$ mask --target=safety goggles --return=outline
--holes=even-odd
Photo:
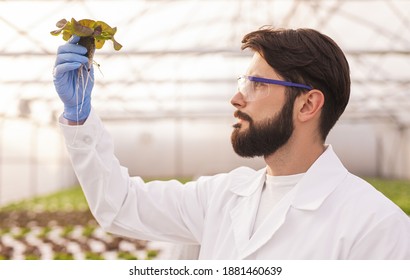
[[[269,84],[282,85],[280,86],[293,87],[300,88],[308,90],[312,90],[313,88],[307,85],[285,81],[252,76],[243,75],[238,77],[238,90],[243,96],[246,101],[252,101],[263,98],[268,96],[270,91],[269,88]]]

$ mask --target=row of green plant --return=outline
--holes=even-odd
[[[138,260],[138,257],[131,253],[126,251],[119,251],[117,254],[117,259],[122,260]],[[55,252],[54,255],[53,260],[74,260],[74,258],[73,254],[65,252]],[[84,252],[84,259],[87,260],[105,260],[104,256],[100,253],[92,252]],[[146,254],[146,258],[143,259],[146,260],[151,260],[155,258],[157,256],[158,252],[154,250],[148,250]],[[27,260],[40,260],[41,258],[42,257],[36,254],[29,254],[25,256],[26,261]],[[0,254],[0,260],[6,260],[8,259],[4,256]]]
[[[87,203],[81,188],[78,186],[74,186],[69,188],[49,194],[50,195],[39,196],[29,199],[22,200],[18,202],[9,204],[0,208],[0,211],[12,211],[27,210],[34,211],[32,210],[49,211],[83,211],[88,209]],[[180,178],[179,181],[185,183],[191,180],[190,178]],[[152,181],[156,179],[147,179],[146,181]],[[169,180],[167,178],[160,180]]]
[[[0,208],[0,211],[16,211],[27,210],[34,211],[32,210],[45,211],[83,211],[88,209],[88,205],[81,189],[78,185],[70,188],[59,191],[48,195],[40,196],[29,199],[22,200],[18,202],[9,204],[5,206]]]
[[[88,209],[87,203],[80,186],[74,186],[74,187],[57,192],[49,195],[37,197],[32,199],[24,200],[20,202],[11,204],[1,208],[0,211],[9,211],[41,209],[45,211],[83,211]],[[406,180],[394,180],[371,178],[365,179],[377,189],[399,206],[405,212],[410,216],[410,181]],[[185,182],[190,179],[181,179],[180,181]]]
[[[0,229],[0,236],[7,234],[9,234],[13,236],[13,238],[18,239],[24,238],[26,236],[32,231],[32,228],[28,226],[24,226],[26,227],[20,227],[17,232],[11,232],[12,229],[7,227],[1,228]],[[81,235],[84,237],[90,238],[93,234],[95,230],[97,227],[97,225],[93,225],[90,224],[86,225],[82,228]],[[47,237],[48,235],[53,229],[51,226],[46,226],[41,228],[42,229],[38,232],[36,236],[41,239]],[[64,227],[63,228],[60,234],[61,237],[65,237],[69,236],[74,230],[76,228],[72,225],[68,225]]]
[[[60,238],[69,242],[76,242],[81,249],[84,259],[90,259],[99,260],[104,259],[105,253],[110,252],[116,254],[116,259],[138,259],[134,252],[124,251],[120,249],[121,247],[120,243],[124,241],[134,243],[135,248],[141,251],[138,255],[141,259],[149,260],[157,257],[158,251],[147,248],[144,241],[131,240],[106,233],[107,238],[100,236],[95,238],[94,233],[98,226],[95,224],[80,225],[74,226],[70,224],[63,227],[58,228],[50,226],[38,227],[22,226],[24,227],[4,227],[0,228],[0,260],[12,259],[12,257],[15,247],[6,244],[2,242],[2,237],[7,236],[12,238],[25,247],[23,254],[23,258],[32,260],[37,259],[42,259],[41,251],[39,247],[43,245],[33,245],[29,240],[35,237],[52,247],[53,255],[50,259],[65,259],[67,260],[74,259],[74,255],[67,251],[66,247],[60,241],[55,243],[51,237],[52,231],[58,230]],[[87,244],[92,239],[98,240],[106,246],[105,252],[92,252]],[[73,235],[74,230],[76,230],[76,234]],[[141,256],[142,249],[144,252]],[[55,231],[53,235],[55,236]]]
[[[367,178],[366,180],[374,186],[378,190],[400,207],[407,215],[410,215],[410,181],[406,180],[394,180],[375,178]]]

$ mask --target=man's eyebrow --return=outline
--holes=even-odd
[[[255,74],[247,74],[247,76],[257,77],[260,78],[265,77],[263,75]]]

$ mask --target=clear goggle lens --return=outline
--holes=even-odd
[[[242,76],[238,77],[238,90],[242,95],[246,101],[253,101],[257,99],[263,98],[269,95],[270,87],[266,84],[259,82],[250,80],[247,76]]]
[[[250,76],[243,75],[238,78],[238,90],[243,96],[246,101],[251,101],[263,98],[269,95],[271,86],[269,87],[270,84],[279,85],[289,87],[294,87],[303,89],[307,91],[314,89],[310,86],[303,84],[279,80]]]

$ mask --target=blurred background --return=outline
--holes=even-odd
[[[233,108],[229,101],[236,90],[236,77],[245,72],[249,62],[249,53],[240,51],[240,43],[243,35],[264,25],[291,28],[307,27],[314,28],[332,37],[344,50],[351,66],[352,86],[351,101],[345,113],[328,138],[348,168],[359,175],[410,179],[410,143],[409,139],[410,109],[409,87],[410,81],[410,1],[316,1],[254,0],[196,1],[181,0],[173,1],[154,0],[146,1],[0,1],[0,63],[2,70],[0,77],[0,204],[74,185],[76,181],[67,158],[63,142],[56,121],[62,110],[62,105],[55,93],[52,81],[52,71],[57,47],[65,42],[60,37],[51,36],[49,32],[55,29],[55,23],[62,18],[91,19],[102,20],[118,28],[116,39],[125,47],[119,52],[115,52],[109,42],[96,53],[95,59],[101,66],[95,75],[96,83],[93,93],[93,106],[115,138],[117,155],[132,175],[147,177],[192,177],[228,171],[237,166],[247,164],[257,168],[264,164],[259,160],[242,160],[233,153],[230,142]]]
[[[58,20],[65,18],[102,20],[119,29],[114,38],[124,46],[121,51],[115,53],[109,41],[94,57],[101,69],[95,71],[95,86],[93,92],[93,106],[111,132],[116,145],[116,154],[123,165],[128,167],[131,175],[139,175],[145,178],[189,178],[229,171],[237,166],[246,165],[256,168],[264,166],[262,159],[242,159],[234,154],[230,142],[234,109],[229,101],[236,91],[236,78],[245,72],[250,60],[250,53],[240,51],[242,36],[265,25],[281,28],[314,28],[334,39],[344,51],[351,66],[352,88],[351,99],[345,113],[327,138],[349,170],[360,176],[396,179],[410,179],[410,1],[402,0],[218,0],[74,1],[13,1],[1,0],[0,5],[0,206],[69,188],[78,183],[69,163],[57,122],[63,107],[54,90],[52,73],[57,47],[65,42],[61,38],[49,35]]]

